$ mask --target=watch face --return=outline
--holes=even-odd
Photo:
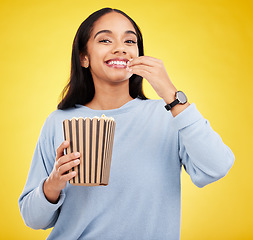
[[[178,91],[176,97],[179,101],[181,104],[185,104],[187,102],[187,98],[185,94],[181,91]]]

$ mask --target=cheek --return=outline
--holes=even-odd
[[[135,49],[132,49],[132,56],[135,57],[139,57],[139,50],[137,46]]]
[[[99,63],[103,63],[104,57],[105,54],[104,54],[102,50],[101,51],[99,50],[97,51],[93,51],[93,52],[90,56],[89,60],[91,68],[95,68],[98,67]]]

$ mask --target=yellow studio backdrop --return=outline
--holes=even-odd
[[[1,111],[0,131],[1,135],[1,170],[0,239],[45,239],[50,231],[28,229],[23,222],[18,209],[18,198],[25,184],[33,153],[41,128],[47,116],[56,109],[58,98],[69,76],[71,51],[71,46],[76,30],[84,19],[94,11],[107,6],[123,10],[135,20],[143,31],[145,54],[162,59],[172,81],[178,89],[185,91],[190,101],[195,103],[200,111],[235,154],[236,162],[227,176],[219,181],[200,189],[193,185],[188,175],[182,169],[182,240],[216,240],[253,239],[252,203],[253,199],[252,187],[253,149],[252,139],[253,131],[252,91],[253,21],[253,1],[195,0],[162,1],[136,0],[123,1],[109,0],[99,1],[61,0],[27,1],[0,1],[0,27],[1,85],[0,89]],[[151,98],[159,98],[145,80],[144,85],[147,96]]]

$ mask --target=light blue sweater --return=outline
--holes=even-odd
[[[71,240],[81,239],[90,240],[176,240],[180,239],[181,211],[181,192],[180,175],[182,165],[186,169],[192,180],[198,187],[202,187],[225,176],[233,164],[234,156],[230,149],[223,143],[219,135],[213,131],[208,122],[202,116],[193,104],[174,118],[170,112],[166,111],[164,100],[146,100],[134,99],[118,109],[101,111],[90,109],[84,106],[78,105],[74,108],[66,110],[56,110],[48,117],[42,129],[34,154],[27,181],[19,200],[20,211],[27,226],[36,229],[45,229],[54,227],[48,239]],[[56,155],[56,150],[64,139],[62,125],[62,120],[77,117],[99,117],[103,114],[114,117],[116,125],[110,175],[109,185],[92,187],[74,186],[68,183],[63,191],[57,204],[51,204],[45,197],[42,189],[43,183],[52,171]]]

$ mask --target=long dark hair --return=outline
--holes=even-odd
[[[121,14],[129,19],[135,29],[137,36],[137,43],[139,52],[139,56],[144,56],[143,41],[141,31],[137,25],[128,15],[121,11],[116,9],[108,8],[103,8],[91,14],[80,26],[75,36],[72,47],[71,68],[70,78],[68,83],[63,90],[61,96],[61,100],[58,105],[58,109],[65,109],[73,107],[77,104],[85,105],[93,99],[95,93],[95,89],[91,73],[89,68],[85,68],[81,66],[80,59],[80,53],[87,54],[87,43],[90,37],[93,27],[94,23],[101,17],[106,14],[114,11]],[[139,98],[144,100],[148,98],[146,98],[143,92],[142,84],[143,78],[140,76],[133,74],[129,80],[129,93],[132,98]]]

